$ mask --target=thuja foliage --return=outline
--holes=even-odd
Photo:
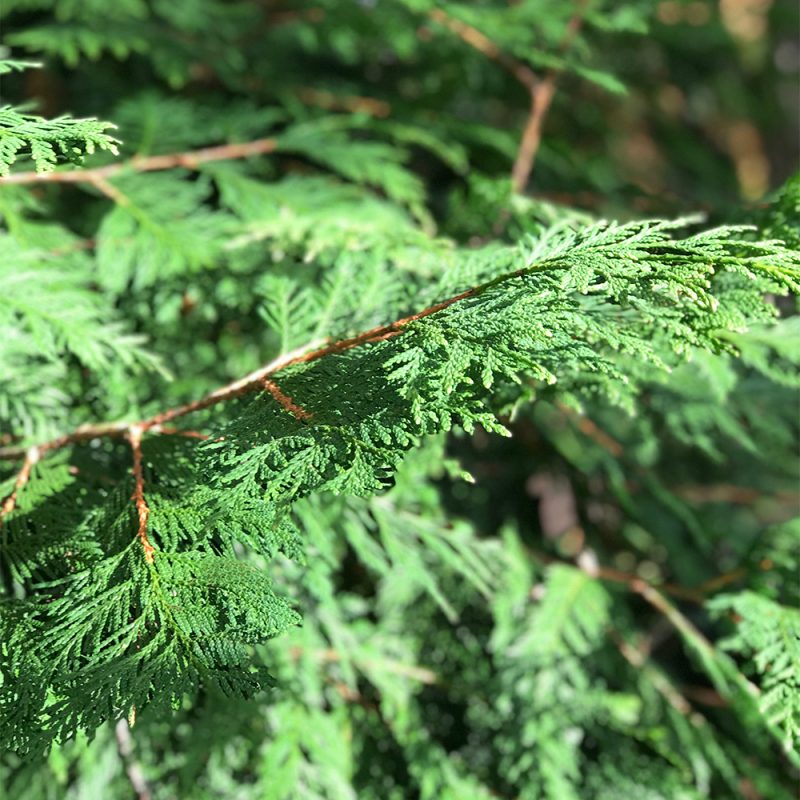
[[[21,109],[3,105],[0,109],[0,176],[6,176],[20,151],[28,153],[39,172],[46,172],[53,169],[59,159],[80,163],[85,155],[94,153],[96,148],[116,152],[116,140],[105,131],[113,125],[92,119],[74,119],[67,117],[47,120],[40,116],[24,113]],[[4,60],[0,62],[0,75],[38,65],[22,61]]]
[[[650,81],[612,54],[638,46],[660,65],[687,60],[670,31],[652,22],[650,5],[607,3],[265,3],[6,1],[0,13],[16,61],[2,61],[3,90],[88,115],[47,119],[9,105],[0,132],[0,188],[0,733],[3,781],[8,797],[65,797],[442,798],[789,798],[800,766],[800,631],[797,496],[800,184],[794,177],[755,208],[731,205],[726,183],[737,173],[745,196],[757,185],[739,144],[722,154],[679,133],[664,150],[676,162],[670,186],[647,187],[613,154],[593,156],[585,141],[608,135],[601,111],[625,109]],[[756,60],[724,19],[687,33],[725,62],[703,88],[708,97],[739,55],[752,76]],[[717,162],[719,187],[689,188]],[[572,203],[536,192],[576,188]],[[716,201],[710,215],[692,213],[699,197]],[[641,219],[648,204],[670,214]],[[581,203],[582,191],[608,201]]]

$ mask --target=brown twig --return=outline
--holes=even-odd
[[[550,69],[542,79],[524,62],[506,53],[493,41],[480,31],[467,23],[452,17],[441,9],[433,9],[427,13],[430,18],[452,32],[477,51],[499,64],[527,90],[530,98],[530,110],[511,172],[512,186],[516,194],[523,191],[529,179],[541,141],[543,122],[553,100],[560,70],[556,68]],[[580,1],[573,16],[568,23],[566,31],[558,47],[558,53],[563,54],[568,50],[583,24],[584,1]]]
[[[316,22],[323,20],[326,13],[324,9],[313,7],[307,9],[297,10],[275,11],[271,13],[269,20],[269,25],[274,26],[283,25],[305,20]]]
[[[47,255],[56,256],[60,256],[69,254],[73,252],[88,250],[94,250],[97,246],[97,240],[93,238],[88,238],[75,241],[62,247],[57,247],[46,251]],[[124,238],[120,238],[113,241],[126,241],[127,237]]]
[[[140,765],[134,755],[134,745],[129,723],[123,718],[116,723],[115,732],[118,752],[128,778],[137,800],[150,800],[152,796]]]
[[[337,355],[366,344],[379,342],[400,335],[410,324],[439,312],[456,303],[478,295],[494,284],[526,274],[536,267],[527,267],[492,280],[410,315],[383,326],[378,326],[351,337],[320,346],[318,341],[282,355],[251,373],[214,391],[202,398],[161,412],[147,419],[136,422],[117,422],[83,425],[71,432],[39,445],[39,453],[54,451],[73,444],[100,438],[129,437],[130,428],[137,428],[143,432],[164,433],[171,431],[164,425],[179,418],[230,400],[244,394],[264,389],[264,381],[276,373],[290,366],[312,362],[331,355]],[[19,459],[28,451],[21,447],[0,447],[0,460]]]
[[[527,548],[529,554],[537,561],[546,565],[553,564],[563,564],[579,568],[591,577],[614,583],[623,584],[632,591],[640,593],[639,588],[642,583],[653,588],[637,574],[622,571],[597,563],[596,557],[588,555],[592,552],[587,550],[582,551],[574,561],[561,559],[531,548]],[[658,590],[673,596],[699,605],[703,604],[705,599],[704,594],[700,589],[690,588],[670,583],[666,583],[658,585]]]
[[[607,566],[598,566],[596,576],[608,581],[625,584],[634,592],[641,593],[641,586],[646,586],[654,590],[654,587],[637,575],[623,572]],[[706,599],[703,590],[686,587],[671,583],[665,583],[658,586],[658,590],[677,598],[688,601],[701,606]]]
[[[698,587],[698,591],[708,594],[715,592],[722,588],[738,581],[744,578],[748,575],[748,570],[743,567],[738,567],[725,573],[719,575],[704,582]],[[759,562],[758,567],[763,570],[768,570],[773,566],[772,562],[766,559]]]
[[[656,605],[662,593],[698,605],[703,605],[709,595],[729,584],[746,577],[749,573],[745,568],[740,567],[712,578],[694,587],[687,587],[668,582],[656,585],[648,582],[635,573],[621,571],[611,567],[599,564],[594,556],[586,557],[591,551],[584,551],[573,561],[564,560],[528,547],[528,552],[536,560],[544,564],[567,564],[578,567],[592,577],[611,582],[625,585],[631,591],[641,595],[652,604]],[[765,560],[758,565],[761,570],[769,570],[772,566],[771,562]]]
[[[740,486],[728,484],[709,484],[705,485],[691,485],[677,486],[674,490],[675,494],[693,503],[699,504],[708,503],[724,503],[742,505],[749,505],[760,500],[773,500],[782,504],[798,504],[800,500],[800,492],[793,490],[778,491],[770,494],[766,494],[757,488]]]
[[[579,430],[606,450],[615,458],[619,458],[623,452],[623,448],[621,444],[602,429],[591,419],[580,414],[572,408],[562,402],[558,402],[557,407],[568,417],[574,420]]]
[[[642,579],[638,578],[630,584],[631,590],[638,594],[665,617],[682,636],[684,640],[690,642],[702,656],[714,659],[716,651],[712,644],[689,619],[675,607],[661,591]],[[742,676],[742,682],[751,690],[756,689]]]
[[[650,680],[656,689],[675,710],[685,717],[695,719],[699,722],[699,717],[694,717],[692,706],[686,698],[669,680],[660,670],[648,664],[649,654],[635,647],[629,643],[616,631],[612,630],[610,635],[624,659],[633,667],[647,672]]]
[[[269,379],[264,379],[263,386],[280,405],[297,419],[303,421],[309,420],[313,415],[294,402],[292,398],[284,393],[276,383]]]
[[[161,426],[157,432],[161,434],[178,436],[188,438],[198,439],[203,441],[208,440],[210,436],[201,432],[193,430],[180,429],[169,426]]]
[[[91,183],[102,190],[102,183],[116,175],[126,172],[144,172],[165,170],[180,167],[195,169],[201,164],[218,161],[237,159],[274,152],[277,146],[277,140],[273,138],[265,138],[243,143],[234,143],[178,153],[144,157],[138,156],[126,161],[96,168],[38,173],[34,171],[13,173],[0,179],[0,186],[4,184],[59,183]]]
[[[82,425],[71,432],[42,443],[37,446],[41,456],[69,445],[88,441],[99,438],[123,438],[131,424],[126,422],[114,422],[112,423],[97,423]],[[0,449],[0,459],[7,460],[15,460],[24,457],[27,452],[27,448],[21,447],[5,447]]]
[[[513,190],[518,194],[524,190],[530,177],[541,141],[543,122],[552,102],[560,73],[559,69],[551,68],[543,79],[530,88],[530,98],[531,106],[511,174]],[[567,25],[567,29],[558,49],[560,55],[567,51],[581,28],[583,21],[583,2],[578,2],[576,11]]]
[[[534,90],[538,83],[538,78],[532,69],[526,64],[501,50],[499,46],[483,33],[467,23],[452,17],[440,9],[433,9],[427,13],[430,18],[456,35],[473,48],[500,65],[530,91]]]
[[[17,475],[12,491],[4,500],[0,506],[0,526],[4,517],[11,513],[16,507],[18,493],[29,481],[31,472],[34,466],[38,461],[41,455],[40,448],[33,446],[26,450],[24,461],[22,466]]]
[[[105,177],[95,175],[91,177],[89,182],[111,201],[120,206],[129,206],[131,203],[130,199],[121,191],[110,183]]]
[[[155,550],[149,539],[147,531],[147,525],[150,512],[144,494],[144,480],[142,462],[141,440],[143,429],[137,425],[132,425],[127,432],[127,437],[131,447],[133,458],[134,491],[132,496],[138,517],[138,530],[137,534],[143,549],[146,563],[150,564],[154,563],[154,554]]]
[[[541,142],[543,121],[554,97],[557,73],[550,71],[545,79],[531,93],[530,101],[531,105],[511,173],[512,188],[517,194],[525,189],[534,165],[536,155]]]
[[[730,705],[729,701],[725,698],[717,691],[709,687],[699,686],[691,686],[687,685],[680,688],[684,696],[702,705],[715,708],[725,708]]]
[[[388,102],[371,97],[354,95],[337,95],[330,91],[315,89],[311,87],[298,87],[297,95],[301,101],[307,104],[334,111],[342,110],[354,113],[363,113],[380,118],[388,117],[391,112],[391,106]]]
[[[438,683],[438,676],[434,671],[426,667],[405,663],[391,659],[362,658],[354,657],[352,663],[368,669],[380,667],[391,673],[412,679],[424,684],[432,685]],[[336,649],[330,648],[310,651],[301,646],[292,646],[289,650],[290,657],[296,661],[308,656],[321,663],[337,663],[342,661],[342,655]]]
[[[213,406],[250,392],[262,390],[264,379],[293,364],[300,363],[304,360],[315,360],[309,357],[328,349],[312,350],[310,354],[308,349],[314,347],[319,343],[312,343],[282,355],[267,364],[243,377],[214,391],[200,399],[162,412],[139,424],[147,431],[162,427],[163,424],[184,416]],[[0,459],[3,454],[0,449]]]

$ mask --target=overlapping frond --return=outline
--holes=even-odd
[[[703,3],[662,3],[644,48],[646,4],[383,0],[376,2],[253,3],[212,0],[5,0],[0,13],[15,60],[0,60],[4,92],[41,98],[41,109],[113,119],[123,143],[94,119],[43,119],[16,105],[0,110],[0,173],[0,296],[0,743],[0,779],[10,799],[144,795],[321,800],[655,798],[791,798],[787,772],[798,767],[797,540],[797,415],[800,269],[797,178],[757,207],[729,208],[735,185],[751,200],[766,191],[770,141],[697,75],[695,54],[727,43],[723,85],[731,83],[736,36],[729,8],[709,27]],[[683,211],[688,196],[717,220],[755,224],[713,228]],[[23,50],[43,53],[46,69],[21,76]],[[664,126],[691,118],[692,130],[665,144]],[[786,55],[777,47],[769,69],[785,78]]]

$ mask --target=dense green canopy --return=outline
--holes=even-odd
[[[7,797],[425,799],[790,798],[800,765],[800,628],[798,470],[800,187],[796,161],[796,19],[780,4],[537,2],[118,0],[5,0],[0,9],[8,58],[0,62],[5,106],[0,109],[0,743],[0,778]]]

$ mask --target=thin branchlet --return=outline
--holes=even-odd
[[[150,512],[145,496],[144,487],[144,475],[142,459],[142,449],[141,444],[143,428],[137,425],[132,425],[127,429],[126,436],[131,448],[133,463],[132,469],[134,481],[134,488],[132,496],[138,521],[137,535],[143,550],[145,561],[149,564],[153,564],[155,550],[148,536],[148,523]]]
[[[178,434],[183,433],[164,424],[251,392],[265,390],[265,379],[291,366],[310,363],[329,356],[344,353],[357,347],[386,340],[402,333],[412,323],[442,311],[458,302],[478,295],[488,287],[497,283],[496,279],[388,324],[375,327],[354,336],[319,346],[316,341],[277,357],[262,367],[220,388],[197,400],[166,410],[146,419],[134,423],[126,422],[99,423],[95,425],[85,424],[71,432],[38,445],[37,450],[41,454],[52,452],[71,445],[94,439],[128,437],[130,429],[134,427],[143,432]],[[0,459],[13,460],[23,456],[27,452],[26,448],[6,447],[0,449]],[[528,270],[519,270],[505,277],[512,278],[523,274]]]
[[[42,451],[38,446],[32,446],[25,451],[24,461],[22,466],[17,474],[12,491],[8,495],[0,505],[0,526],[4,518],[16,508],[19,493],[30,479],[33,468],[40,458]]]
[[[100,167],[57,172],[17,172],[0,178],[0,184],[71,183],[90,183],[118,202],[117,190],[108,183],[109,179],[122,174],[169,170],[181,167],[193,170],[206,163],[238,159],[273,153],[279,144],[275,138],[263,138],[247,142],[222,145],[175,153],[143,157],[135,157],[129,160]]]

